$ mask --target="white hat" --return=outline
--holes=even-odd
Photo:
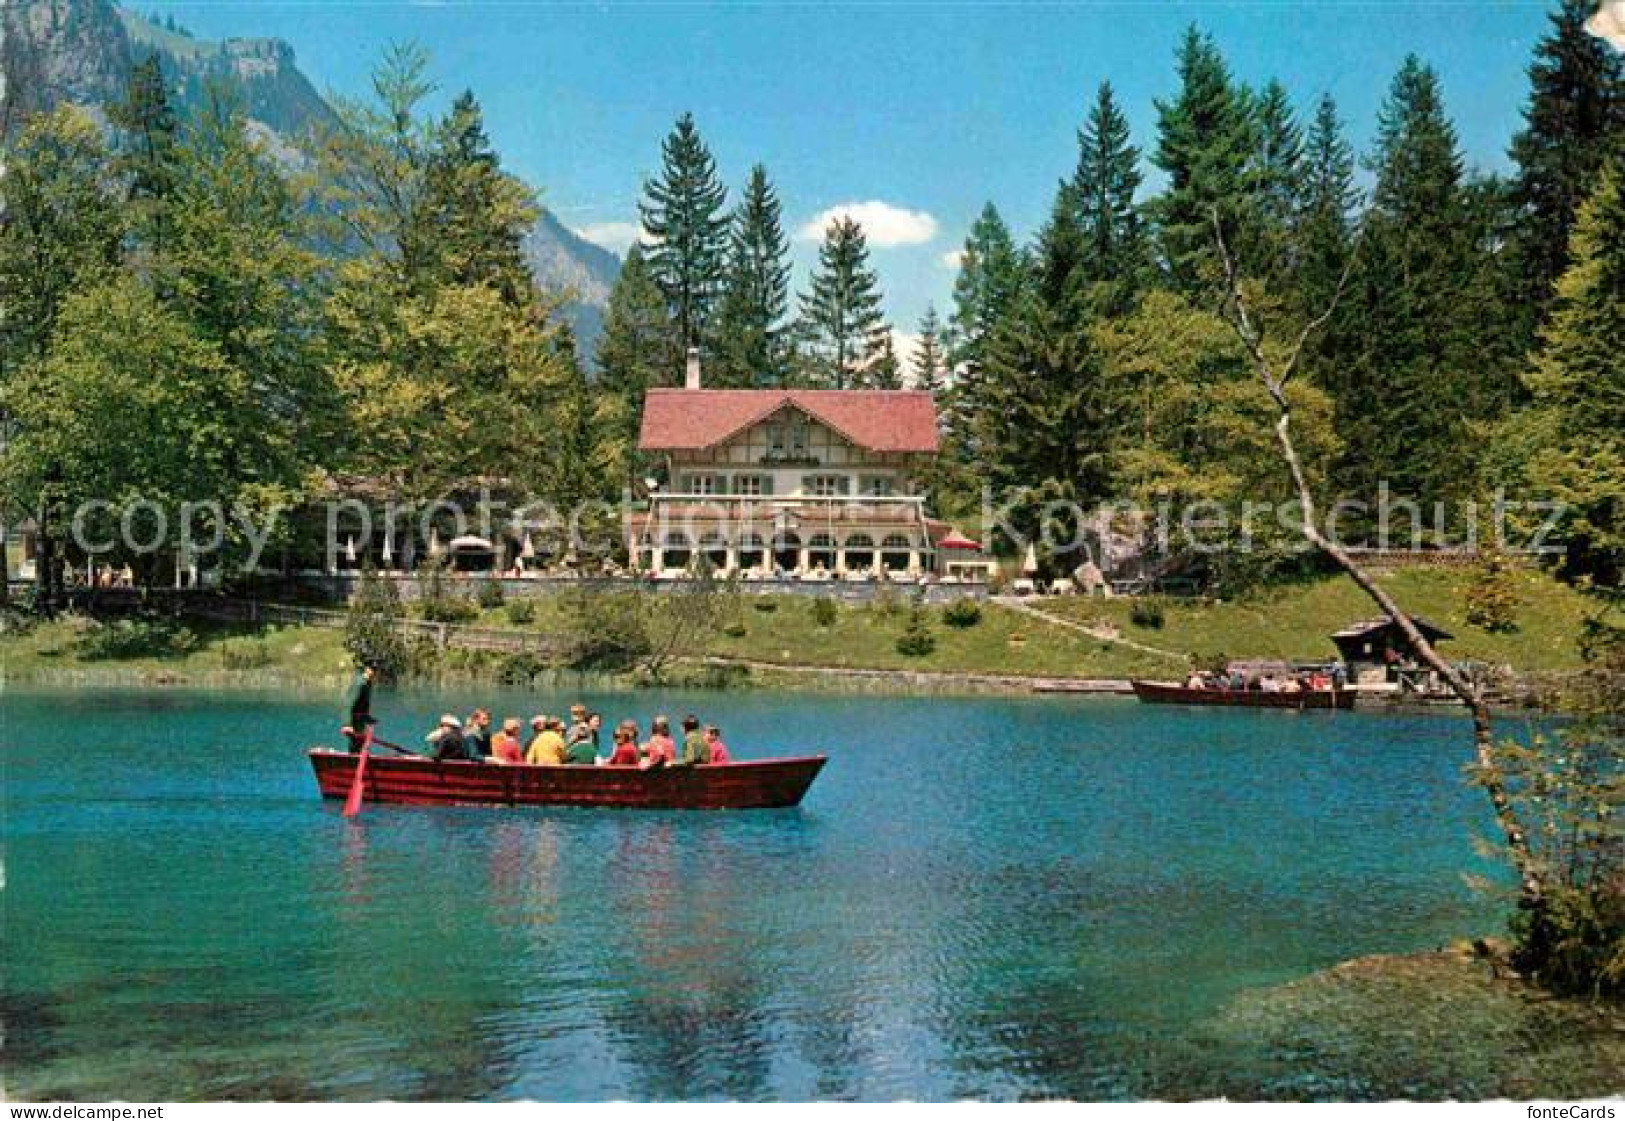
[[[461,721],[454,715],[450,714],[443,714],[439,722],[442,727],[456,728],[460,729],[462,725]]]

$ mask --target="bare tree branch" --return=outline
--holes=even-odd
[[[1528,842],[1528,834],[1510,801],[1494,740],[1492,716],[1488,704],[1472,682],[1439,654],[1399,603],[1364,570],[1340,544],[1320,531],[1313,494],[1291,433],[1291,411],[1285,390],[1309,337],[1328,321],[1342,298],[1355,258],[1351,254],[1329,305],[1306,325],[1279,371],[1269,361],[1263,337],[1249,309],[1236,262],[1226,244],[1216,209],[1212,220],[1227,287],[1221,304],[1226,318],[1251,357],[1260,380],[1280,412],[1273,430],[1299,499],[1301,532],[1305,539],[1334,560],[1398,627],[1417,655],[1441,678],[1472,715],[1477,768],[1520,881],[1525,902],[1538,903],[1546,896],[1544,876]]]

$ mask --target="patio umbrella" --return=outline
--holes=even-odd
[[[353,535],[347,538],[345,549],[345,556],[347,561],[353,564],[357,558],[355,542]]]
[[[1039,567],[1035,544],[1029,543],[1022,566],[1022,574],[1030,576],[1036,574]]]

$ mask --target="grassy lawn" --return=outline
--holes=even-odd
[[[684,654],[723,656],[778,664],[936,672],[975,672],[1033,676],[1118,677],[1166,674],[1178,664],[1032,619],[992,604],[984,604],[981,621],[972,627],[956,628],[943,623],[941,608],[926,609],[936,647],[928,656],[905,656],[895,649],[907,621],[906,607],[888,613],[862,606],[838,604],[835,622],[827,627],[816,625],[810,599],[793,596],[740,596],[735,629],[742,627],[744,634],[715,633]],[[554,630],[564,626],[557,599],[544,598],[535,602],[535,618],[525,629]],[[478,625],[513,628],[504,607],[483,612]]]
[[[341,631],[298,626],[251,628],[194,621],[185,626],[196,638],[195,646],[183,653],[150,653],[124,657],[92,657],[82,647],[88,621],[70,617],[35,626],[24,633],[0,636],[0,677],[18,681],[44,677],[113,676],[134,680],[191,682],[232,681],[273,683],[278,680],[338,679],[351,670]]]
[[[1126,636],[1163,648],[1201,654],[1295,658],[1327,657],[1336,653],[1328,635],[1350,622],[1378,614],[1370,600],[1345,576],[1310,583],[1274,588],[1242,601],[1209,603],[1166,601],[1166,618],[1162,629],[1141,628],[1130,622],[1130,600],[1050,599],[1041,604],[1048,612],[1085,622],[1110,622]],[[1519,571],[1515,575],[1520,601],[1515,632],[1494,635],[1466,622],[1466,593],[1474,577],[1472,570],[1413,568],[1384,573],[1379,580],[1407,610],[1422,616],[1456,636],[1441,647],[1448,658],[1510,665],[1519,670],[1575,669],[1581,662],[1576,642],[1582,620],[1596,607],[1596,601],[1538,571]]]

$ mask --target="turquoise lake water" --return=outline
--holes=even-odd
[[[1500,928],[1500,905],[1465,886],[1462,872],[1491,870],[1473,853],[1474,832],[1487,832],[1481,794],[1463,784],[1466,727],[1456,718],[1162,709],[1111,699],[852,698],[760,692],[586,696],[612,719],[695,710],[721,724],[737,757],[828,752],[831,761],[799,810],[737,813],[369,808],[353,822],[317,798],[303,747],[332,737],[337,697],[173,691],[7,691],[1,696],[5,1089],[22,1097],[443,1099],[1107,1097],[1315,1094],[1315,1052],[1263,1060],[1214,1026],[1238,997],[1367,953],[1412,951]],[[442,709],[466,710],[475,697],[416,692],[380,697],[383,736],[415,743]],[[478,698],[500,715],[559,710],[571,697],[495,694]]]

